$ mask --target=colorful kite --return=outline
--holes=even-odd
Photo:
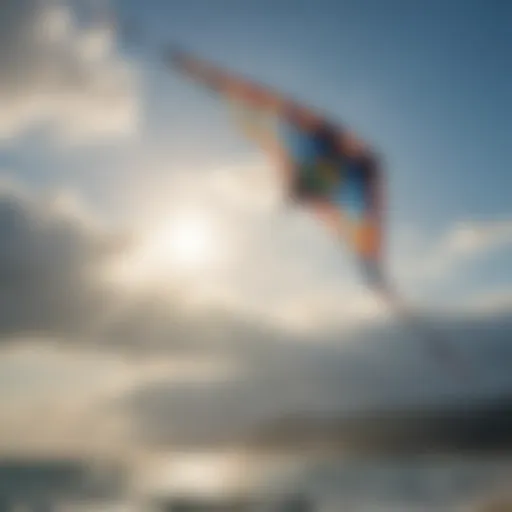
[[[311,208],[324,219],[333,232],[347,243],[357,257],[365,276],[371,284],[377,287],[384,286],[381,270],[382,248],[382,181],[377,159],[354,135],[327,120],[313,110],[286,99],[275,92],[237,77],[179,51],[171,53],[171,63],[180,70],[217,93],[246,115],[241,119],[246,134],[259,143],[266,153],[272,156],[284,180],[284,184],[292,199]],[[273,123],[265,123],[268,119],[256,118],[266,114],[272,116]]]
[[[355,256],[366,282],[392,304],[405,320],[417,330],[419,321],[398,298],[385,278],[383,270],[383,225],[384,195],[382,170],[375,154],[347,129],[334,123],[319,113],[266,87],[235,75],[173,47],[166,55],[166,62],[234,106],[247,136],[256,141],[266,154],[271,156],[291,200],[309,208],[324,221],[337,238],[345,242]],[[449,355],[448,346],[429,334],[430,348],[436,356],[447,360]]]

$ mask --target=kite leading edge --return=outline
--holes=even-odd
[[[230,104],[242,114],[239,118],[243,130],[272,160],[283,181],[283,185],[291,200],[312,210],[328,227],[333,235],[345,243],[354,255],[366,284],[381,295],[416,333],[421,332],[431,354],[437,359],[454,367],[457,363],[451,348],[437,336],[427,331],[426,326],[395,293],[383,271],[383,218],[384,206],[383,173],[376,155],[346,128],[335,124],[319,113],[268,88],[233,74],[173,47],[165,56],[166,63],[205,87]]]

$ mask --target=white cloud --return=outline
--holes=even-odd
[[[162,439],[213,439],[247,434],[261,422],[293,411],[342,411],[344,407],[385,403],[389,400],[413,400],[449,394],[453,387],[433,372],[412,336],[383,319],[379,304],[360,287],[347,283],[337,262],[342,252],[312,220],[292,212],[281,215],[270,202],[263,205],[250,199],[254,189],[244,186],[244,176],[234,170],[230,195],[248,199],[231,203],[200,188],[197,181],[191,180],[196,192],[212,200],[212,211],[225,216],[226,226],[239,248],[232,263],[221,273],[189,280],[186,287],[173,287],[173,282],[160,282],[156,289],[128,290],[103,281],[100,270],[138,243],[105,231],[98,219],[91,219],[81,200],[68,192],[42,200],[14,183],[0,190],[0,239],[12,241],[0,259],[0,277],[9,289],[0,298],[4,305],[0,312],[3,346],[13,351],[0,362],[0,411],[5,411],[5,422],[0,415],[0,441],[5,449],[32,440],[43,449],[78,450],[86,437],[90,450],[124,450]],[[168,204],[174,205],[172,190],[186,202],[188,186],[165,189]],[[491,360],[493,386],[501,386],[508,378]],[[133,359],[117,359],[128,352],[115,349],[132,345],[138,349]],[[112,403],[125,394],[133,406],[127,410]],[[484,349],[504,353],[498,339],[495,350],[487,338]],[[498,325],[496,339],[507,335],[507,325]],[[40,339],[22,340],[26,331],[39,333]],[[480,344],[463,330],[464,342]],[[49,416],[44,428],[39,429],[38,420]],[[41,435],[33,436],[36,425]]]
[[[204,385],[231,380],[238,371],[236,364],[228,358],[214,357],[188,356],[165,358],[149,356],[141,359],[128,359],[93,348],[69,346],[55,339],[28,338],[19,340],[9,348],[0,350],[0,452],[12,451],[45,452],[54,454],[63,453],[126,455],[138,447],[131,437],[129,420],[123,411],[110,406],[116,398],[137,388],[161,380],[179,385],[196,383]]]
[[[414,282],[424,283],[429,282],[437,283],[449,280],[452,274],[462,272],[470,265],[496,251],[512,245],[512,220],[497,220],[495,221],[472,221],[460,222],[449,227],[441,237],[429,241],[418,233],[403,240],[400,249],[396,251],[397,265],[396,263],[397,273]]]
[[[197,171],[188,169],[171,172],[151,190],[146,188],[145,196],[151,197],[150,210],[140,216],[140,227],[142,231],[166,216],[196,210],[222,228],[218,232],[224,260],[220,259],[217,267],[206,275],[199,272],[187,279],[180,275],[183,284],[182,303],[197,309],[217,308],[296,335],[322,333],[355,328],[389,319],[393,312],[378,296],[365,286],[349,249],[334,239],[323,225],[307,210],[283,203],[276,176],[271,167],[260,161],[245,162],[241,161],[222,168]],[[419,231],[399,232],[399,238],[388,261],[401,289],[412,299],[429,294],[434,287],[456,281],[458,274],[479,256],[505,245],[511,225],[507,222],[478,224],[468,222],[451,226],[440,239],[431,239]],[[155,282],[166,281],[161,268],[153,268]],[[435,307],[438,301],[432,295],[428,301]],[[130,261],[130,254],[125,254],[124,262]],[[129,265],[123,268],[130,272]]]
[[[188,170],[169,173],[163,182],[159,181],[154,190],[146,190],[144,194],[150,197],[149,210],[142,209],[138,219],[139,241],[134,246],[134,251],[122,254],[119,261],[114,260],[106,275],[119,285],[134,283],[149,285],[155,291],[162,289],[165,296],[172,280],[181,282],[180,301],[189,308],[199,310],[222,310],[229,314],[290,332],[301,333],[356,326],[382,316],[384,309],[375,296],[358,281],[357,269],[349,260],[348,251],[333,240],[326,228],[307,211],[283,205],[276,177],[271,168],[258,161],[235,163],[231,166],[197,172]],[[151,231],[157,231],[170,220],[175,224],[181,217],[186,221],[188,213],[195,219],[204,217],[205,224],[215,226],[216,248],[219,258],[207,272],[196,271],[189,274],[182,268],[167,270],[164,265],[144,265],[145,239],[152,240]]]
[[[102,400],[114,391],[122,365],[100,354],[82,354],[76,351],[65,352],[60,348],[45,344],[45,340],[27,340],[21,345],[18,340],[14,348],[0,352],[0,378],[2,385],[0,396],[0,452],[24,452],[33,453],[42,452],[55,454],[97,452],[114,454],[120,451],[121,436],[126,425],[111,411],[101,409]]]
[[[231,343],[245,330],[280,333],[287,340],[330,340],[332,333],[342,333],[346,340],[352,339],[348,333],[394,321],[393,310],[361,282],[348,254],[312,216],[298,209],[281,208],[269,168],[253,162],[201,174],[191,172],[171,173],[168,183],[154,182],[160,196],[147,189],[149,210],[139,212],[138,230],[151,240],[151,230],[159,229],[160,219],[176,219],[185,212],[198,210],[211,223],[218,225],[219,260],[203,271],[184,272],[180,267],[171,272],[151,264],[149,285],[132,288],[112,278],[121,267],[128,276],[131,262],[138,266],[145,238],[106,230],[100,219],[95,217],[75,192],[66,190],[41,198],[31,195],[16,183],[6,184],[0,194],[0,233],[16,242],[0,259],[0,276],[9,283],[10,291],[3,299],[6,305],[0,313],[0,327],[11,332],[42,329],[51,332],[72,332],[75,338],[86,338],[137,346],[174,349],[181,344],[180,336],[186,336],[189,347]],[[498,246],[508,235],[509,225],[486,225],[477,242],[464,231],[453,229],[435,249],[423,252],[425,258],[411,261],[408,269],[415,281],[426,278],[425,268],[435,268],[432,262],[441,261],[440,274],[429,274],[430,281],[446,281],[448,269],[458,258]],[[452,255],[446,261],[439,258],[439,253]]]
[[[73,17],[72,3],[65,0],[9,0],[3,3],[0,24],[0,138],[6,140],[22,135],[34,127],[44,125],[53,127],[59,139],[74,143],[79,141],[131,134],[136,127],[138,116],[138,103],[134,70],[117,52],[115,46],[115,34],[112,27],[100,22],[83,27]]]

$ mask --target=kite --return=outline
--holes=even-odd
[[[246,136],[255,141],[272,160],[290,200],[311,210],[321,219],[334,235],[350,249],[367,284],[389,302],[408,324],[416,330],[425,328],[393,290],[384,272],[384,181],[380,160],[374,152],[348,129],[334,122],[315,110],[265,86],[227,71],[173,46],[165,55],[166,63],[232,105]],[[453,358],[448,346],[430,332],[426,337],[433,355],[446,361]]]
[[[340,239],[344,240],[356,255],[364,274],[373,286],[384,286],[380,265],[382,240],[382,181],[377,159],[355,136],[332,123],[319,114],[266,88],[229,74],[179,51],[173,50],[170,62],[180,70],[217,93],[238,108],[246,108],[245,119],[241,119],[246,134],[257,142],[267,154],[271,155],[284,181],[284,185],[292,200],[312,208]],[[254,118],[265,114],[273,116],[272,127],[260,126],[251,116],[251,110]]]

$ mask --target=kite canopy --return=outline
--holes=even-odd
[[[313,209],[339,238],[343,240],[357,258],[364,276],[370,285],[382,288],[384,284],[381,271],[382,257],[382,182],[381,173],[375,155],[352,134],[317,112],[275,91],[229,72],[185,52],[174,46],[166,55],[166,62],[234,106],[241,115],[239,119],[246,135],[257,142],[267,155],[271,157],[283,179],[287,191],[292,199]],[[271,125],[262,121],[269,118],[273,121]]]

